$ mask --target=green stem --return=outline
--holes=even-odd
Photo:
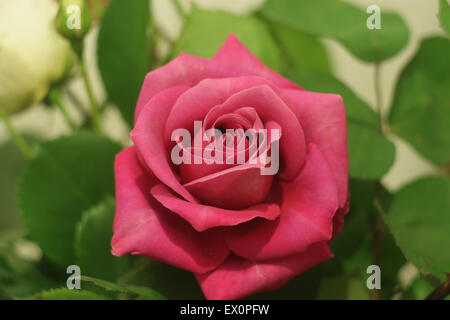
[[[18,131],[14,128],[8,115],[0,108],[0,117],[1,119],[4,123],[8,132],[10,135],[13,141],[17,146],[22,153],[27,159],[31,159],[33,156],[33,152],[31,148],[26,141]]]
[[[384,133],[384,114],[382,108],[382,102],[381,81],[381,67],[379,62],[376,62],[374,72],[374,83],[375,91],[376,107],[376,111],[378,115],[379,119],[379,123],[381,132]]]
[[[372,260],[374,265],[380,266],[381,262],[381,243],[383,235],[382,223],[381,218],[382,213],[381,198],[381,188],[382,188],[381,184],[378,180],[375,185],[374,196],[375,197],[374,204],[374,208],[375,208],[373,216],[373,249]],[[372,300],[380,300],[380,290],[374,289],[372,292]]]
[[[84,59],[80,56],[80,64],[82,75],[85,85],[90,103],[91,109],[91,114],[93,126],[95,131],[100,132],[101,132],[101,127],[100,118],[99,107],[96,101],[89,78],[86,67]]]
[[[444,282],[439,286],[427,297],[426,296],[426,300],[442,300],[446,298],[446,297],[450,295],[450,273],[447,273],[447,280]]]
[[[67,123],[72,130],[73,131],[77,130],[77,127],[71,118],[64,104],[62,99],[60,90],[55,88],[52,88],[49,93],[49,98],[50,102],[56,106],[57,106],[64,118]]]
[[[374,211],[373,232],[373,264],[379,266],[381,262],[381,243],[383,235],[381,217],[376,210]],[[375,65],[374,76],[374,84],[376,103],[375,109],[376,109],[379,119],[379,124],[381,133],[384,134],[384,123],[382,105],[381,78],[380,80],[380,63],[378,60]],[[381,190],[382,186],[380,181],[377,181],[375,187],[374,195],[375,199],[375,203],[381,204]],[[374,289],[372,293],[372,300],[378,300],[380,297],[380,293],[378,289]],[[376,209],[380,209],[378,208],[375,205],[375,209]]]

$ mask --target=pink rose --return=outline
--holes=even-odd
[[[332,257],[328,244],[342,228],[344,217],[348,210],[348,161],[346,120],[343,99],[338,95],[309,92],[269,69],[241,44],[234,35],[230,36],[212,60],[182,54],[171,62],[147,75],[136,107],[135,126],[130,135],[135,145],[122,151],[116,158],[115,167],[117,205],[112,243],[112,254],[119,256],[129,253],[146,256],[194,273],[207,299],[238,299],[255,293],[279,288],[292,278]],[[178,141],[173,141],[173,133],[178,129],[187,129],[195,138],[194,121],[202,121],[205,130],[214,127],[222,130],[240,128],[279,129],[279,169],[275,175],[263,175],[261,169],[268,164],[232,163],[187,163],[175,164],[171,155]],[[251,143],[244,138],[246,154]],[[182,151],[195,153],[195,147]],[[203,141],[200,152],[206,149]],[[268,154],[275,155],[274,148]]]

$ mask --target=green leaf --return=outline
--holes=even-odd
[[[272,300],[277,299],[290,300],[294,299],[297,300],[306,299],[311,300],[315,298],[319,289],[320,281],[324,276],[322,265],[319,265],[305,272],[294,278],[281,288],[276,290],[258,293],[247,298],[250,300]]]
[[[440,0],[440,6],[439,17],[442,28],[448,33],[446,34],[450,36],[450,4],[446,1],[448,0]]]
[[[61,289],[56,289],[48,291],[45,291],[29,298],[26,300],[109,300],[105,297],[89,291],[83,290],[70,290],[66,288],[59,288]]]
[[[114,195],[114,181],[113,164],[115,155],[120,151],[121,147],[107,138],[83,132],[71,136],[65,137],[43,144],[35,158],[28,163],[19,189],[19,201],[26,228],[30,235],[39,245],[47,256],[54,262],[63,266],[71,265],[75,262],[74,245],[76,224],[81,218],[83,212],[104,199],[106,195]]]
[[[405,23],[399,15],[382,10],[381,15],[381,29],[368,30],[366,22],[370,15],[363,9],[342,1],[330,0],[268,0],[262,10],[263,14],[271,20],[284,23],[298,30],[321,36],[330,37],[338,41],[361,60],[369,62],[380,61],[391,57],[400,51],[408,43],[409,32]]]
[[[136,259],[134,267],[132,268],[118,280],[119,285],[124,286],[143,286],[150,287],[159,292],[170,300],[177,300],[184,299],[193,300],[204,299],[203,293],[201,291],[197,281],[192,273],[174,267],[157,261],[142,257],[132,257]]]
[[[124,286],[120,285],[107,281],[86,276],[82,276],[82,280],[89,282],[104,289],[104,290],[108,291],[121,293],[133,296],[136,296],[137,299],[146,300],[165,300],[166,298],[158,292],[148,287],[136,286],[130,285]]]
[[[349,160],[349,177],[375,180],[380,178],[388,172],[392,165],[395,159],[395,145],[384,137],[379,131],[361,125],[352,121],[348,121],[348,138]]]
[[[332,277],[326,278],[321,281],[318,294],[317,299],[322,300],[365,300],[369,299],[369,295],[364,281],[358,277],[354,276],[338,276],[336,277]]]
[[[383,232],[380,243],[380,259],[377,263],[381,271],[381,289],[379,293],[382,299],[391,299],[398,290],[399,285],[398,280],[398,270],[407,262],[402,253],[394,241],[393,237]],[[372,234],[374,230],[366,230],[367,235],[365,239],[361,239],[359,247],[353,254],[342,259],[335,252],[341,272],[339,275],[343,274],[353,276],[358,276],[361,280],[367,293],[371,295],[373,291],[367,288],[366,282],[370,275],[367,272],[367,267],[374,264],[373,256],[374,246]],[[334,265],[331,265],[326,267],[328,271]],[[346,232],[344,227],[343,235]]]
[[[184,28],[180,37],[173,48],[173,53],[176,57],[182,50],[189,54],[208,58],[212,58],[222,45],[232,31],[245,46],[268,66],[275,70],[280,70],[282,66],[279,51],[264,23],[255,17],[251,16],[238,16],[228,13],[220,11],[212,11],[202,10],[194,6],[191,13],[186,22]]]
[[[422,277],[423,278],[418,278],[414,280],[414,281],[405,293],[403,297],[404,300],[423,300],[433,291],[435,287],[430,284],[426,279]]]
[[[329,261],[334,262],[349,257],[357,251],[367,234],[371,232],[371,219],[373,210],[372,201],[374,194],[374,182],[351,179],[349,183],[350,203],[350,210],[345,219],[344,229],[330,244],[330,248],[336,258]]]
[[[333,253],[335,258],[325,262],[323,265],[327,276],[332,276],[336,277],[341,276],[353,277],[358,276],[364,285],[370,275],[367,272],[367,266],[374,264],[373,257],[374,246],[373,238],[376,210],[373,205],[373,200],[377,190],[374,182],[351,179],[349,184],[350,200],[350,211],[346,217],[343,231],[330,243],[330,248]],[[382,298],[389,299],[395,294],[398,284],[397,275],[399,270],[406,262],[405,258],[398,247],[395,243],[393,237],[385,230],[383,230],[380,243],[380,257],[377,263],[380,266],[382,274],[381,281],[382,288],[380,292]],[[384,206],[388,208],[389,196],[386,190],[381,190],[383,199]],[[367,294],[371,294],[371,291],[365,287]]]
[[[0,252],[0,298],[2,292],[9,298],[23,298],[34,294],[43,290],[47,290],[58,285],[57,282],[50,279],[40,271],[35,264],[28,263],[15,256],[10,252],[2,250]]]
[[[109,99],[117,105],[123,116],[129,125],[133,124],[135,106],[138,98],[139,92],[146,74],[149,70],[150,54],[150,43],[147,35],[148,27],[150,23],[150,9],[148,0],[135,0],[131,1],[115,0],[111,0],[101,21],[100,29],[98,39],[98,50],[97,55],[99,68]]]
[[[0,242],[6,240],[7,237],[13,233],[20,232],[23,228],[23,224],[19,212],[19,207],[17,201],[17,191],[19,183],[19,179],[21,176],[26,162],[23,156],[14,143],[9,141],[0,145]]]
[[[76,230],[75,251],[76,249],[77,263],[81,269],[83,274],[108,280],[115,281],[120,274],[125,270],[128,264],[127,257],[118,258],[112,255],[110,243],[113,235],[112,228],[115,210],[115,199],[109,196],[106,200],[85,212],[81,220],[78,224]]]
[[[312,91],[338,94],[342,96],[344,100],[348,125],[349,171],[350,177],[354,178],[367,179],[373,180],[378,179],[388,172],[395,159],[395,145],[381,134],[376,114],[370,106],[357,96],[343,83],[329,74],[317,72],[302,72],[294,71],[288,73],[289,78],[305,88]]]
[[[450,42],[447,38],[434,37],[423,40],[416,55],[403,71],[398,82],[389,119],[393,133],[406,140],[424,156],[438,165],[446,165],[450,163],[450,132],[449,128],[450,120]]]
[[[450,272],[450,252],[445,244],[450,243],[450,183],[449,179],[438,177],[427,177],[419,180],[405,187],[396,193],[391,207],[388,213],[384,218],[398,245],[401,249],[407,259],[416,265],[419,269],[432,274],[442,280],[445,279],[445,272]]]
[[[286,25],[279,23],[270,23],[271,26],[279,42],[281,49],[285,55],[284,57],[289,67],[299,71],[314,70],[325,72],[330,72],[331,68],[331,63],[328,57],[328,53],[324,45],[317,37],[307,33],[299,31]]]

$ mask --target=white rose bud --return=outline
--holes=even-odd
[[[58,6],[55,0],[0,0],[0,108],[8,113],[16,112],[35,102],[42,100],[46,95],[51,84],[61,79],[68,71],[72,63],[73,53],[70,48],[70,44],[58,34],[55,28],[54,21]]]

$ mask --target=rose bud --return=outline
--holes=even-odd
[[[71,41],[78,41],[82,40],[89,30],[91,25],[91,19],[88,5],[85,0],[60,0],[59,3],[60,3],[58,12],[56,18],[56,26],[59,33]]]
[[[51,0],[0,0],[0,108],[7,113],[13,113],[41,100],[45,97],[51,84],[60,80],[68,71],[72,63],[73,54],[67,41],[62,38],[56,31],[53,24],[57,9],[57,4]]]

